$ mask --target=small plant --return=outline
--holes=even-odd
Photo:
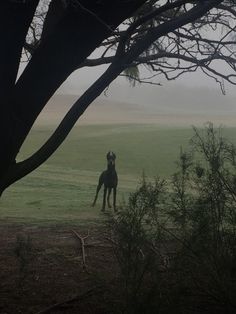
[[[171,201],[171,209],[169,213],[173,218],[175,222],[179,224],[181,228],[181,232],[183,237],[185,236],[187,226],[188,216],[192,198],[191,193],[190,179],[191,173],[191,167],[193,162],[193,158],[192,154],[183,152],[182,147],[180,150],[179,161],[176,162],[177,166],[177,172],[173,174],[171,183],[173,189]]]
[[[187,171],[183,172],[183,166],[173,181],[173,189],[176,197],[172,198],[174,211],[177,217],[185,217],[185,219],[172,219],[176,232],[182,243],[178,256],[179,259],[178,264],[181,275],[193,295],[199,295],[202,297],[198,301],[199,306],[206,307],[209,313],[234,313],[236,306],[235,300],[236,286],[236,270],[235,266],[236,258],[236,222],[235,218],[236,212],[236,194],[235,186],[236,168],[235,164],[236,152],[235,147],[227,140],[223,137],[221,128],[215,130],[212,123],[208,123],[203,130],[194,129],[194,135],[190,142],[192,155],[191,160],[188,164]],[[184,228],[184,237],[181,235]],[[183,185],[178,185],[180,181]]]

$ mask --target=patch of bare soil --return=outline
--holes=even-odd
[[[105,227],[89,226],[89,236],[87,227],[53,226],[42,227],[34,225],[12,224],[1,222],[0,231],[0,314],[31,313],[109,313],[112,306],[111,297],[111,288],[117,276],[117,267],[113,255],[111,244],[107,239]],[[82,246],[84,240],[84,257]]]

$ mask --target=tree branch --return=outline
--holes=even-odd
[[[212,1],[207,1],[194,7],[185,13],[172,20],[155,27],[152,31],[150,31],[141,39],[136,42],[125,55],[121,57],[117,55],[113,62],[100,78],[76,101],[53,134],[43,146],[34,154],[26,160],[11,167],[11,171],[7,173],[2,182],[2,190],[4,189],[12,183],[18,180],[35,169],[50,157],[65,139],[76,122],[93,100],[95,100],[112,81],[128,66],[154,42],[161,37],[170,32],[175,30],[180,27],[197,19],[206,13],[206,12],[222,2],[222,0],[216,0]]]

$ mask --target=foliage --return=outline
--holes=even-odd
[[[134,87],[139,79],[140,76],[139,69],[137,66],[132,66],[134,67],[130,67],[125,70],[124,73],[129,81],[132,87]]]
[[[163,198],[165,187],[165,182],[157,177],[154,182],[147,182],[144,175],[140,186],[135,192],[131,194],[128,202],[121,210],[111,223],[113,232],[113,239],[116,244],[114,248],[117,259],[120,267],[123,292],[121,297],[124,301],[123,305],[125,313],[146,313],[147,307],[152,310],[154,314],[157,310],[161,301],[162,286],[167,284],[162,277],[163,258],[162,254],[163,249],[161,244],[163,235],[162,229],[157,227],[159,221],[162,220],[162,207],[166,200]]]
[[[131,195],[128,203],[113,221],[112,228],[114,232],[115,246],[115,252],[120,267],[126,296],[126,313],[138,313],[138,309],[143,313],[184,313],[223,313],[231,313],[235,312],[236,274],[235,268],[236,256],[236,202],[235,191],[236,171],[235,162],[236,152],[235,148],[229,141],[222,137],[221,129],[215,130],[210,122],[203,130],[194,129],[194,134],[190,143],[190,152],[186,153],[181,150],[177,167],[177,171],[172,178],[172,189],[164,189],[163,181],[147,182],[145,178],[136,192]],[[165,256],[165,266],[163,269],[163,260],[160,256]]]
[[[178,162],[176,162],[178,170],[177,172],[173,174],[172,179],[173,190],[172,199],[172,207],[170,211],[170,215],[174,218],[174,221],[180,223],[182,232],[185,233],[186,228],[188,211],[191,205],[191,200],[190,196],[187,192],[187,188],[189,183],[190,169],[192,162],[192,158],[191,154],[182,151],[182,148],[181,148]]]
[[[191,141],[192,149],[196,156],[193,161],[191,172],[186,189],[191,196],[190,206],[188,206],[186,230],[184,241],[184,245],[182,247],[180,260],[183,265],[181,274],[189,284],[192,282],[192,293],[194,297],[201,294],[201,297],[207,299],[207,307],[216,313],[232,313],[235,309],[236,304],[234,298],[236,291],[235,279],[236,241],[236,221],[235,174],[236,176],[235,159],[236,153],[235,148],[231,143],[222,136],[221,129],[215,130],[210,122],[206,127],[204,131],[200,131],[194,128],[194,135]],[[182,225],[175,221],[178,237],[181,232]],[[204,307],[202,299],[200,304]]]

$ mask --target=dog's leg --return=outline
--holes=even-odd
[[[106,201],[107,187],[104,186],[103,202],[102,209],[100,210],[105,211]]]
[[[111,208],[110,199],[111,190],[113,189],[109,188],[108,189],[108,194],[107,199],[108,207]]]
[[[98,196],[99,191],[100,191],[103,184],[104,183],[105,171],[103,171],[100,175],[98,182],[98,184],[95,197],[92,205],[94,207],[96,203]]]
[[[98,194],[101,188],[101,185],[98,185],[97,188],[96,193],[92,206],[93,208],[95,205],[97,200]]]
[[[116,187],[114,187],[113,190],[113,206],[115,213],[117,211],[116,206]]]
[[[94,207],[96,203],[98,195],[98,194],[103,184],[103,173],[102,173],[99,178],[98,187],[97,185],[96,193],[94,201],[92,205]]]

